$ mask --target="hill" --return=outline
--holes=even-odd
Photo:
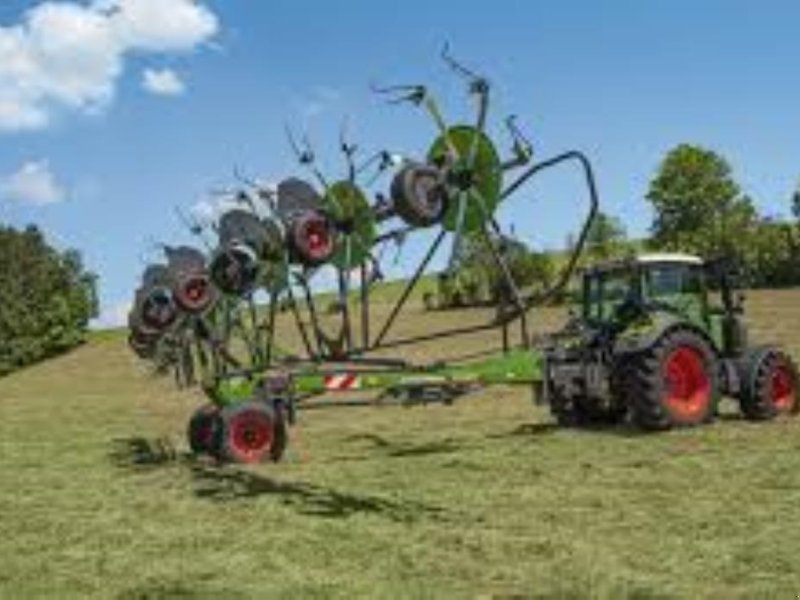
[[[795,597],[800,587],[800,510],[800,419],[753,425],[728,412],[712,427],[644,436],[628,430],[571,431],[555,428],[545,410],[531,406],[527,390],[496,388],[459,402],[454,406],[355,408],[302,413],[285,463],[248,468],[219,467],[189,458],[182,435],[189,412],[200,402],[197,392],[175,390],[169,380],[151,378],[129,353],[120,334],[103,333],[73,353],[0,379],[0,598],[59,598],[451,597],[500,596],[583,598],[712,597],[716,598]],[[749,308],[756,339],[782,342],[800,358],[800,290],[751,293]],[[479,310],[459,313],[411,314],[407,327],[418,330],[442,319],[460,322],[478,317]],[[547,310],[540,321],[550,327],[563,315]],[[479,335],[464,346],[487,344]]]

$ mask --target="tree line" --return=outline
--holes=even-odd
[[[646,192],[646,199],[653,210],[653,219],[647,236],[631,239],[619,218],[600,212],[590,228],[580,265],[584,265],[647,251],[669,251],[696,254],[707,259],[726,257],[734,260],[744,275],[744,281],[750,288],[800,286],[800,187],[785,201],[787,210],[784,217],[759,213],[752,198],[745,194],[734,178],[729,162],[717,152],[696,145],[682,144],[669,151],[661,163]],[[492,258],[481,244],[468,242],[454,272],[440,279],[437,292],[424,298],[427,308],[445,308],[495,303],[502,294],[502,280]],[[508,254],[509,263],[518,283],[525,287],[547,288],[558,271],[564,253],[535,252],[517,240],[505,239],[501,243],[514,250]],[[567,239],[568,251],[575,241]]]
[[[38,227],[30,226],[23,230],[0,226],[0,376],[27,365],[69,350],[85,340],[89,320],[97,314],[96,276],[84,268],[80,253],[74,250],[59,251],[49,245]]]

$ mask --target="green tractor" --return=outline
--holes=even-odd
[[[768,345],[750,346],[743,318],[743,295],[737,291],[737,274],[726,261],[705,262],[695,256],[680,254],[653,254],[597,265],[583,272],[581,310],[561,332],[551,337],[544,349],[544,393],[558,422],[565,425],[583,425],[631,421],[648,431],[705,424],[716,418],[719,399],[724,396],[736,399],[745,419],[768,420],[782,414],[796,414],[800,406],[797,368],[789,355],[778,347]]]

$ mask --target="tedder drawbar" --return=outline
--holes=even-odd
[[[749,347],[733,275],[723,264],[683,255],[651,255],[594,267],[583,274],[582,309],[563,330],[535,343],[528,325],[531,309],[561,294],[573,275],[599,204],[591,164],[583,154],[573,150],[545,160],[534,160],[533,149],[511,116],[504,121],[512,151],[503,158],[488,133],[490,83],[454,60],[445,47],[443,60],[466,81],[477,110],[472,123],[448,124],[433,95],[422,85],[374,87],[392,103],[409,102],[426,112],[438,132],[423,157],[399,156],[384,149],[359,163],[356,148],[342,131],[340,146],[348,169],[345,178],[330,180],[319,170],[312,144],[288,134],[290,145],[310,181],[291,177],[270,188],[240,177],[241,189],[232,192],[235,204],[212,225],[215,240],[210,244],[200,223],[188,223],[206,245],[206,252],[188,247],[164,247],[165,260],[145,269],[129,318],[131,348],[162,370],[173,370],[179,385],[200,384],[209,400],[191,417],[187,435],[193,451],[236,462],[279,460],[288,444],[288,429],[299,409],[325,405],[312,399],[335,391],[372,390],[404,402],[449,401],[476,388],[496,384],[515,384],[532,387],[562,425],[630,421],[650,430],[698,424],[713,420],[720,395],[735,396],[747,418],[762,419],[798,411],[798,373],[790,357],[775,346]],[[578,238],[551,288],[527,293],[517,283],[503,251],[503,236],[496,218],[498,208],[540,172],[571,163],[579,167],[586,189],[586,212]],[[392,336],[411,295],[446,239],[451,243],[448,271],[454,269],[467,236],[484,244],[503,283],[496,311],[486,322],[417,335]],[[434,234],[430,246],[377,329],[369,294],[381,277],[382,249],[424,229]],[[441,357],[423,364],[386,355],[392,350],[437,339],[497,331],[498,348],[467,356]],[[335,270],[339,293],[334,312],[320,308],[311,284],[322,268]],[[290,354],[275,341],[278,311],[288,311],[303,352]],[[391,170],[389,193],[370,193],[377,181]],[[720,302],[713,301],[711,290],[720,290]]]

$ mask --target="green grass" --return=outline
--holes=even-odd
[[[713,427],[643,436],[626,429],[571,431],[555,428],[545,410],[530,405],[527,390],[494,388],[450,407],[323,409],[301,415],[285,463],[248,468],[216,466],[189,458],[182,435],[187,416],[200,399],[194,391],[176,391],[168,380],[152,379],[126,349],[122,334],[98,336],[71,354],[0,380],[0,598],[353,598],[444,597],[669,598],[798,598],[800,587],[800,419],[756,425],[739,420],[730,409]],[[780,341],[800,356],[800,290],[754,293],[750,306],[756,339]],[[426,330],[444,320],[461,323],[479,317],[480,311],[410,315],[408,330]],[[479,335],[462,346],[486,346]],[[546,312],[544,322],[554,324],[560,316]]]

